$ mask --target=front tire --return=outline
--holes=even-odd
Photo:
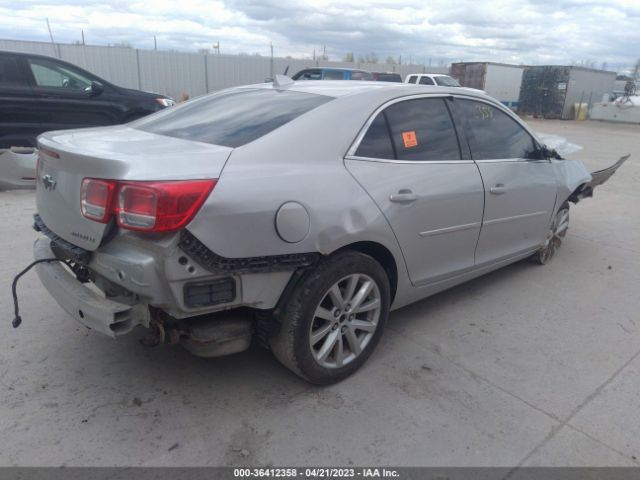
[[[569,224],[569,205],[566,201],[560,208],[556,214],[547,234],[543,245],[539,251],[534,255],[533,259],[541,265],[547,264],[553,257],[561,245],[567,232]]]
[[[280,362],[299,376],[314,384],[329,384],[337,382],[354,373],[368,358],[379,341],[388,317],[390,304],[390,284],[385,271],[379,263],[371,257],[359,252],[347,250],[323,259],[315,269],[307,273],[294,288],[286,303],[278,315],[279,324],[270,339],[271,349]]]

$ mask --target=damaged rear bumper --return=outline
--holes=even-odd
[[[40,280],[50,294],[65,311],[80,323],[87,327],[114,338],[129,332],[138,325],[149,326],[150,315],[148,305],[140,304],[130,305],[106,298],[77,280],[75,276],[60,263],[41,263],[35,267]],[[39,238],[34,244],[34,256],[35,260],[55,257],[46,238]]]

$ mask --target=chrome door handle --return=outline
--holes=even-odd
[[[490,193],[496,195],[501,195],[505,193],[506,193],[506,189],[504,185],[502,184],[498,184],[490,188]]]
[[[390,201],[396,203],[411,203],[417,200],[418,196],[408,189],[401,189],[395,194],[390,195],[389,198]]]

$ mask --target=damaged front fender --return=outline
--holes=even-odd
[[[617,170],[630,156],[628,153],[627,155],[620,157],[620,159],[612,165],[604,169],[591,173],[591,178],[589,181],[582,183],[571,191],[573,192],[569,195],[568,200],[574,203],[578,203],[582,199],[594,196],[593,192],[596,187],[605,183]]]

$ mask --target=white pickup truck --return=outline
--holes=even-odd
[[[457,87],[466,88],[469,90],[476,92],[485,93],[484,91],[477,89],[462,87],[457,80],[448,75],[443,74],[421,73],[419,74],[409,74],[405,79],[405,83],[440,86],[445,87]]]

